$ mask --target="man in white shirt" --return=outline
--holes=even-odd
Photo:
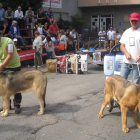
[[[139,84],[139,79],[140,59],[140,32],[139,21],[140,17],[138,13],[132,13],[130,16],[130,21],[131,27],[124,32],[122,36],[120,41],[121,45],[120,47],[122,52],[124,53],[123,63],[121,69],[121,76],[127,79],[129,74],[132,69],[133,71],[132,78],[132,82],[135,83]]]
[[[21,24],[23,22],[24,25],[24,21],[23,17],[24,19],[23,12],[22,10],[21,12],[21,6],[18,6],[18,9],[15,11],[14,18],[18,23],[18,24]],[[19,26],[20,26],[21,25],[19,25]]]
[[[23,20],[23,12],[21,10],[21,6],[18,6],[18,8],[15,12],[14,18],[16,18],[14,19],[18,21],[19,20]]]
[[[110,44],[110,41],[114,41],[115,44],[115,37],[116,33],[112,28],[112,26],[110,26],[110,29],[107,33],[108,44]]]

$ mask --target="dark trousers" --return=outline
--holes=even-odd
[[[21,100],[22,100],[22,96],[21,93],[16,93],[14,96],[13,102],[14,106],[20,106]],[[13,72],[20,71],[21,71],[21,67],[16,67],[18,68],[6,68],[2,69],[5,71],[6,70],[15,71]]]

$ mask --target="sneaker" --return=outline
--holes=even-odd
[[[27,30],[29,27],[30,26],[27,26]]]
[[[15,106],[15,114],[20,114],[21,111],[20,106]]]
[[[27,68],[31,68],[30,64],[29,66],[28,64]]]

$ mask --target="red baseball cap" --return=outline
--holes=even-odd
[[[132,13],[130,16],[130,20],[129,18],[130,22],[132,20],[138,20],[139,22],[140,18],[140,15],[137,13]]]

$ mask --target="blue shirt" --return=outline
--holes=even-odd
[[[0,10],[0,18],[4,18],[5,16],[5,11],[2,7]]]
[[[47,16],[51,19],[53,15],[54,14],[50,13],[46,12],[45,16],[46,14],[46,19],[47,17]]]
[[[99,41],[103,41],[104,43],[105,39],[105,36],[101,36],[103,37],[99,37]],[[106,34],[106,32],[105,31],[101,31],[97,34],[100,35]]]

